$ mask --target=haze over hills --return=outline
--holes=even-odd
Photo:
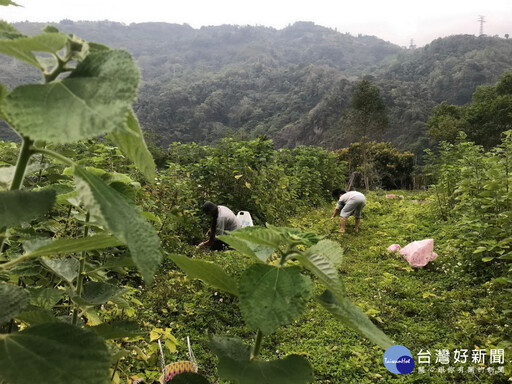
[[[195,29],[189,26],[163,23],[122,24],[111,22],[74,22],[65,20],[55,25],[59,30],[115,48],[122,48],[131,52],[141,68],[142,80],[139,98],[133,106],[144,129],[153,132],[157,142],[165,147],[173,141],[213,142],[224,136],[247,138],[266,135],[274,139],[277,146],[293,146],[301,144],[311,144],[334,148],[346,146],[350,141],[339,122],[343,112],[350,106],[350,98],[356,81],[364,77],[379,87],[388,108],[390,127],[382,138],[391,141],[399,147],[420,153],[429,143],[426,134],[426,122],[433,107],[443,101],[459,105],[469,102],[477,85],[495,83],[503,72],[512,68],[512,40],[497,37],[460,35],[435,40],[423,48],[405,49],[372,36],[353,36],[307,22],[299,22],[281,30],[266,27],[238,26],[228,25]],[[39,81],[40,75],[31,69],[0,55],[1,82],[11,88],[23,81]],[[45,24],[25,22],[14,25],[25,34],[37,34]],[[0,134],[6,137],[5,129]]]

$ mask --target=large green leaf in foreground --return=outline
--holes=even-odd
[[[124,127],[126,123],[126,116],[136,95],[139,79],[139,72],[131,56],[126,51],[112,50],[90,54],[84,61],[80,62],[69,77],[46,84],[23,85],[14,89],[1,104],[1,110],[16,131],[35,140],[43,140],[53,143],[68,143],[110,132],[119,127]]]
[[[68,324],[55,322],[32,326],[18,333],[0,335],[0,379],[10,384],[68,384],[72,383],[89,384],[105,384],[109,382],[109,354],[106,346],[102,338],[94,333]]]
[[[240,384],[303,384],[313,382],[314,379],[312,369],[308,361],[303,357],[296,355],[291,355],[279,360],[268,361],[264,361],[256,359],[250,359],[249,347],[245,346],[239,338],[223,337],[214,337],[209,345],[219,358],[218,371],[222,379],[226,380],[230,380]]]
[[[245,271],[239,280],[240,304],[241,311],[245,321],[251,328],[260,330],[265,334],[269,334],[279,327],[289,323],[301,314],[312,293],[313,285],[309,277],[302,275],[299,267],[287,267],[283,268],[262,264],[254,264]]]
[[[137,212],[126,201],[118,192],[109,186],[98,177],[78,166],[74,166],[74,173],[78,192],[85,206],[89,210],[91,217],[95,218],[105,225],[117,239],[126,244],[137,267],[148,284],[152,282],[154,273],[161,262],[161,255],[159,239],[154,228]]]
[[[11,284],[4,283],[0,283],[0,325],[10,320],[15,316],[28,305],[29,293],[24,289],[15,285]]]
[[[385,350],[395,343],[391,340],[387,335],[374,325],[365,313],[357,306],[352,303],[347,299],[338,300],[330,291],[326,290],[322,295],[317,298],[320,303],[336,318],[344,324],[380,346]]]
[[[118,127],[112,131],[110,136],[114,142],[127,157],[134,162],[138,169],[140,169],[148,181],[152,183],[154,182],[156,173],[154,160],[146,145],[144,138],[137,119],[132,110],[127,113],[126,127]]]
[[[88,251],[107,248],[122,245],[123,243],[110,235],[102,234],[81,238],[63,238],[52,241],[41,246],[31,251],[24,255],[26,257],[60,255],[67,255],[84,251]]]
[[[308,249],[297,257],[301,264],[317,276],[326,287],[334,293],[336,297],[343,298],[345,295],[345,290],[344,285],[338,273],[336,266],[339,266],[341,263],[343,251],[339,244],[330,240],[322,240]]]
[[[43,69],[39,62],[32,52],[42,52],[55,53],[64,48],[68,39],[65,34],[57,33],[42,33],[35,36],[25,36],[12,39],[0,39],[0,52],[35,66],[41,69]]]
[[[13,5],[14,6],[20,6],[17,3],[13,2],[10,0],[0,0],[0,5],[3,6]]]
[[[27,222],[40,216],[47,212],[52,207],[55,200],[55,191],[51,190],[47,190],[36,192],[16,190],[10,191],[0,192],[0,228],[10,227],[25,222]]]
[[[190,258],[186,256],[175,254],[169,254],[169,256],[190,278],[199,278],[205,283],[219,289],[230,293],[236,296],[238,295],[238,291],[236,281],[221,268],[220,266],[210,262]]]

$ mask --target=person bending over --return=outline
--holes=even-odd
[[[241,226],[234,213],[227,207],[221,205],[217,205],[207,200],[202,207],[202,211],[207,215],[211,217],[211,222],[208,234],[209,239],[199,244],[198,248],[210,247],[211,250],[222,250],[226,248],[227,244],[216,238],[216,236],[223,235],[242,227]]]
[[[355,191],[351,191],[347,192],[340,189],[336,189],[332,191],[332,196],[337,200],[337,204],[334,210],[331,218],[333,218],[339,214],[340,218],[340,227],[341,233],[345,233],[346,221],[352,214],[355,219],[355,232],[359,232],[359,227],[362,210],[366,203],[366,198],[362,193]]]

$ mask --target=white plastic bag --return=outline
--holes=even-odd
[[[253,222],[250,213],[247,211],[241,211],[237,213],[237,219],[239,222],[242,228],[248,226],[253,226]]]

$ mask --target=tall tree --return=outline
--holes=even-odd
[[[367,141],[379,138],[388,126],[389,121],[385,104],[380,94],[380,89],[368,80],[365,79],[358,82],[351,99],[351,109],[346,113],[342,119],[341,124],[348,128],[347,133],[353,142],[359,141],[361,144],[363,163],[363,176],[366,190],[369,191],[368,170],[368,150]]]
[[[428,121],[429,134],[434,140],[454,142],[459,131],[464,131],[469,140],[481,145],[488,149],[500,143],[503,132],[512,128],[512,72],[505,72],[499,82],[494,85],[479,86],[473,94],[472,103],[461,106],[450,105],[446,103],[442,103],[433,109],[432,115]]]

